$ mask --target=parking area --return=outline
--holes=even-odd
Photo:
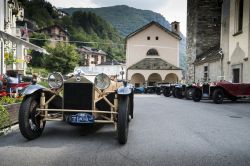
[[[0,165],[103,165],[189,165],[250,165],[250,132],[249,128],[250,124],[250,102],[241,101],[234,103],[227,101],[223,104],[215,104],[210,101],[203,101],[198,103],[188,100],[182,100],[171,97],[167,98],[162,95],[157,95],[139,94],[135,96],[135,112],[134,119],[130,122],[128,143],[125,146],[118,145],[113,126],[76,127],[60,122],[47,122],[43,136],[33,141],[26,141],[21,135],[18,129],[6,136],[0,137]]]

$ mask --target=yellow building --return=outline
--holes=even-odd
[[[179,45],[181,39],[179,35],[179,22],[172,22],[172,31],[167,29],[158,23],[153,21],[127,36],[126,39],[126,58],[127,76],[127,80],[129,81],[137,87],[142,86],[145,84],[150,85],[160,82],[166,82],[173,83],[177,82],[181,79],[182,75],[181,69],[179,67]]]

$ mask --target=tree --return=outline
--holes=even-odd
[[[78,66],[80,58],[79,54],[77,53],[75,45],[68,44],[62,43],[58,43],[57,42],[56,47],[51,47],[47,46],[47,50],[50,54],[45,56],[45,67],[52,72],[55,71],[62,72],[60,73],[65,74],[71,72],[72,72],[75,67]]]

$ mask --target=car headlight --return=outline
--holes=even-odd
[[[48,76],[48,83],[50,87],[51,88],[58,89],[62,87],[63,85],[63,77],[60,73],[56,72],[53,73]]]
[[[111,83],[110,79],[106,74],[102,73],[100,74],[98,74],[95,78],[94,82],[96,87],[99,89],[103,90],[106,89],[110,86],[110,81]]]

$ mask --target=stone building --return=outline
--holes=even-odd
[[[126,54],[127,80],[128,80],[137,87],[142,86],[145,84],[150,85],[159,82],[177,82],[181,79],[182,73],[179,67],[179,45],[181,39],[179,35],[179,22],[172,22],[172,31],[167,29],[158,23],[153,21],[127,36],[126,39]]]
[[[51,46],[55,46],[57,42],[68,42],[69,40],[69,38],[70,34],[65,29],[58,25],[53,25],[39,30],[37,31],[41,33],[41,32],[49,36],[51,40],[50,43]]]
[[[187,81],[190,82],[205,81],[212,78],[211,77],[213,74],[213,79],[217,79],[217,75],[220,77],[221,73],[212,74],[210,73],[216,70],[218,72],[217,67],[220,63],[221,56],[220,55],[221,51],[219,45],[220,45],[221,23],[221,6],[222,0],[216,0],[212,1],[210,0],[188,0],[187,8],[187,46],[186,50],[187,54],[187,63],[188,67],[187,76]],[[215,53],[220,56],[216,57],[208,57],[212,55],[211,52]]]
[[[107,54],[104,51],[89,47],[83,46],[77,49],[80,54],[80,65],[83,66],[93,66],[91,67],[102,64],[106,62],[106,58]]]

